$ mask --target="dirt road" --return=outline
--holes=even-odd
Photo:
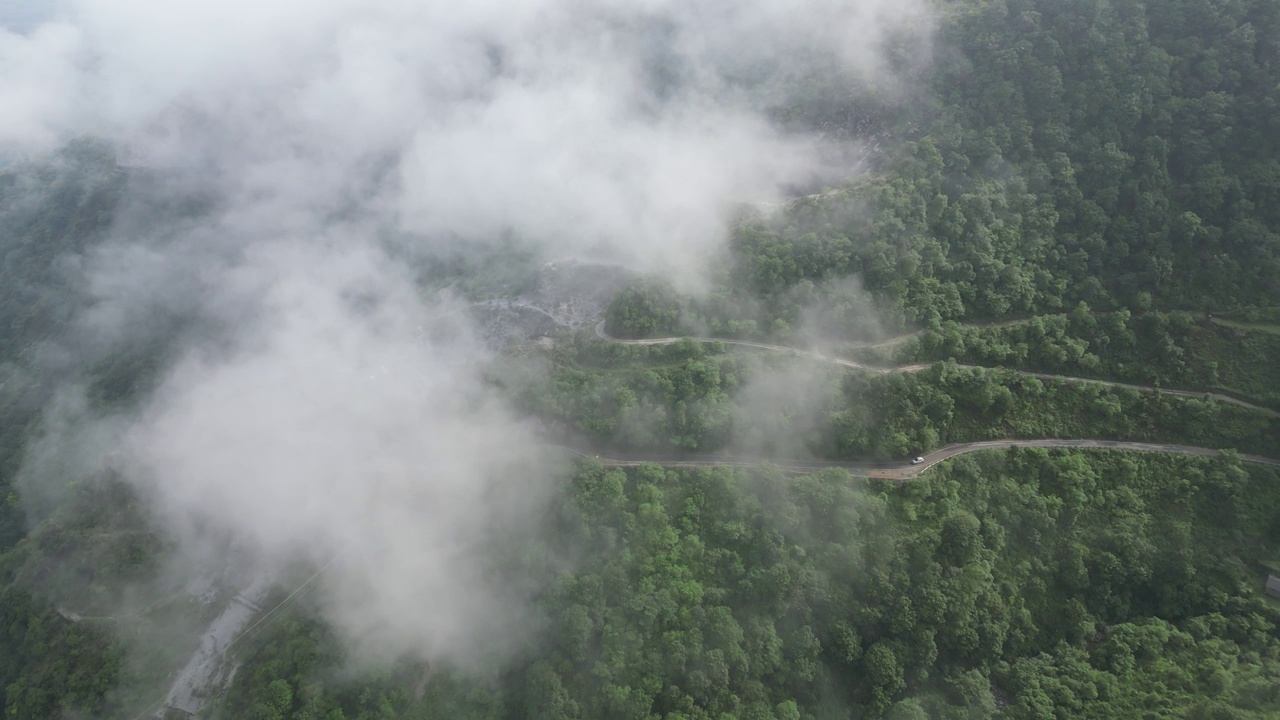
[[[595,327],[597,336],[609,342],[628,345],[662,345],[673,344],[682,340],[706,343],[714,342],[723,344],[769,350],[818,360],[856,369],[883,374],[895,372],[917,372],[930,368],[932,364],[913,364],[887,368],[869,365],[848,359],[794,347],[748,341],[696,336],[654,338],[633,340],[619,339],[607,335],[602,321]],[[1247,408],[1280,419],[1280,411],[1257,405],[1223,394],[1201,391],[1159,388],[1097,379],[1003,368],[992,368],[958,363],[957,367],[969,369],[998,369],[1024,376],[1045,380],[1084,384],[1093,383],[1113,388],[1128,389],[1150,393],[1157,392],[1183,397],[1206,398]],[[904,335],[860,346],[872,347],[899,343],[913,335]]]
[[[815,460],[796,460],[730,455],[688,455],[660,454],[614,455],[589,453],[568,447],[556,446],[579,457],[610,467],[632,467],[650,463],[670,467],[730,467],[747,468],[769,463],[787,472],[807,473],[829,468],[838,468],[869,477],[899,480],[906,480],[917,476],[944,460],[972,452],[1015,447],[1048,448],[1112,449],[1136,452],[1153,452],[1212,457],[1221,452],[1214,449],[1182,445],[1085,439],[1039,439],[1025,440],[1003,439],[949,445],[925,455],[922,462],[877,463]],[[1256,455],[1240,455],[1244,461],[1280,467],[1280,460]]]

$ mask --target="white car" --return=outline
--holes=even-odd
[[[916,456],[911,462],[913,465],[920,464],[924,462],[924,457],[920,456]]]

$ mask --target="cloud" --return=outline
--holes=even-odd
[[[3,52],[6,84],[20,88],[0,148],[88,130],[129,141],[155,163],[213,165],[246,194],[310,196],[309,212],[335,208],[358,194],[379,193],[379,213],[407,231],[458,240],[512,231],[560,254],[601,256],[667,274],[692,289],[724,240],[726,210],[734,202],[768,200],[788,186],[853,174],[845,150],[811,134],[784,133],[768,121],[767,110],[797,103],[800,81],[812,76],[891,77],[883,55],[886,41],[903,33],[927,37],[925,2],[805,0],[797,3],[651,0],[647,2],[540,0],[513,5],[492,0],[465,3],[397,0],[250,3],[244,0],[174,4],[150,0],[83,0],[73,3],[66,24],[10,38]],[[375,169],[389,167],[376,190],[367,184]]]
[[[81,42],[81,35],[77,28],[63,24],[43,25],[28,35],[15,34],[0,27],[0,95],[4,100],[0,105],[0,157],[20,149],[29,152],[46,152],[55,147],[60,138],[73,130],[74,112],[74,93],[79,91],[80,77],[78,72],[76,52]]]
[[[796,82],[826,72],[886,82],[883,43],[900,32],[927,35],[926,2],[561,0],[443,2],[439,0],[194,0],[75,0],[61,19],[23,34],[0,33],[0,153],[37,153],[75,135],[92,132],[130,145],[135,157],[174,182],[195,177],[217,198],[202,217],[125,217],[113,241],[84,258],[85,287],[95,304],[78,316],[79,330],[106,346],[148,318],[178,309],[192,320],[156,390],[135,416],[113,419],[128,476],[174,535],[196,546],[209,534],[232,535],[269,562],[335,560],[324,602],[340,629],[388,652],[466,660],[488,639],[499,645],[520,622],[519,602],[486,575],[484,558],[493,539],[531,524],[552,472],[531,459],[536,438],[482,382],[485,349],[466,325],[440,325],[450,307],[425,298],[385,248],[389,235],[426,246],[455,246],[511,234],[553,256],[606,259],[665,274],[685,289],[698,288],[726,239],[728,210],[736,202],[774,198],[788,187],[848,176],[847,147],[819,134],[778,127],[770,113],[803,100]]]
[[[486,546],[513,508],[537,507],[539,478],[550,470],[538,463],[530,431],[516,422],[478,376],[483,352],[464,327],[444,326],[425,309],[405,274],[365,247],[318,252],[313,241],[254,248],[245,264],[228,269],[214,291],[238,302],[256,296],[254,316],[233,311],[240,324],[230,347],[221,341],[193,349],[179,360],[122,443],[131,476],[178,537],[201,538],[202,528],[231,529],[239,542],[275,563],[301,558],[320,566],[337,558],[326,578],[331,610],[340,628],[387,653],[466,658],[510,617],[517,608],[499,608],[497,587],[484,578]]]

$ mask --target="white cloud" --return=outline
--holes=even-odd
[[[0,34],[0,152],[35,152],[86,131],[133,142],[177,177],[195,172],[217,189],[219,209],[199,226],[168,227],[159,243],[145,226],[88,258],[86,287],[98,304],[79,318],[98,338],[123,337],[151,312],[190,307],[212,331],[190,343],[125,435],[132,478],[176,535],[196,544],[205,532],[232,534],[268,560],[339,558],[326,597],[337,626],[393,650],[458,659],[484,638],[508,633],[521,614],[484,576],[477,559],[496,528],[528,523],[546,472],[525,459],[534,439],[481,381],[483,351],[465,330],[423,342],[420,330],[437,313],[378,244],[378,234],[394,228],[434,242],[464,242],[509,230],[557,255],[609,256],[694,287],[726,237],[726,209],[736,201],[774,197],[790,184],[854,170],[830,165],[840,155],[817,136],[781,132],[763,107],[793,92],[787,83],[827,64],[848,76],[883,77],[881,39],[923,18],[924,1],[606,1],[218,0],[77,0],[62,21],[24,35]]]

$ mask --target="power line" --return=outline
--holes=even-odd
[[[251,626],[237,635],[233,640],[214,655],[220,655],[226,653],[230,648],[264,622],[324,573],[337,559],[336,553],[328,562],[305,581],[273,608],[261,617]]]

